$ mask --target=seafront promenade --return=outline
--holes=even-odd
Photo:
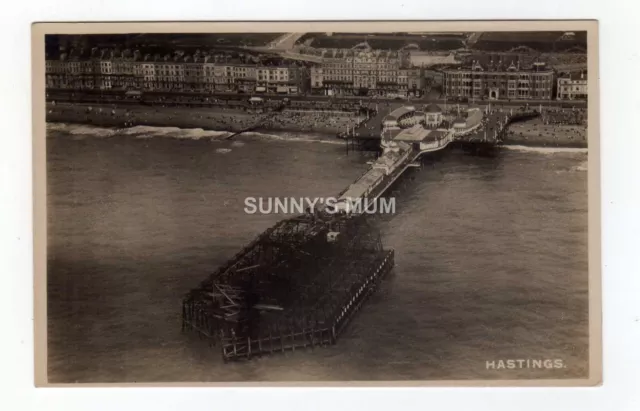
[[[245,101],[252,97],[259,97],[266,100],[277,101],[288,100],[292,101],[323,102],[332,102],[350,104],[362,102],[369,104],[381,103],[396,106],[413,103],[420,104],[436,103],[442,105],[469,104],[486,105],[490,104],[508,107],[516,107],[527,104],[534,105],[542,104],[547,107],[586,108],[588,104],[583,100],[562,101],[554,100],[542,100],[528,99],[524,100],[512,99],[501,99],[489,100],[483,99],[460,101],[440,95],[425,95],[418,97],[376,96],[338,95],[332,96],[309,94],[248,93],[226,92],[198,92],[148,91],[141,94],[148,99],[164,99],[165,102],[173,104],[191,104],[204,103],[215,100],[234,101]],[[113,103],[125,101],[126,92],[122,90],[84,90],[62,89],[47,89],[47,101],[91,102],[96,103]],[[127,100],[132,103],[138,103],[139,101],[132,99]]]

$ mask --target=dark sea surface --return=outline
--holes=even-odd
[[[427,159],[423,170],[410,171],[396,187],[396,215],[378,218],[385,246],[396,249],[396,267],[350,324],[335,346],[262,358],[248,362],[223,364],[219,349],[190,334],[181,334],[181,297],[266,228],[279,221],[284,215],[248,215],[243,211],[245,197],[324,197],[336,195],[366,169],[371,155],[345,152],[344,145],[323,137],[303,134],[247,135],[232,141],[220,141],[221,133],[142,128],[128,133],[77,126],[50,125],[47,139],[48,169],[48,345],[50,382],[308,381],[515,378],[585,378],[588,371],[587,183],[586,152],[505,149],[495,158],[469,156],[453,149]],[[562,368],[487,370],[487,362],[511,359],[562,359]]]

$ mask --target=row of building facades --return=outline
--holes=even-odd
[[[186,57],[187,58],[154,60],[148,59],[127,59],[123,58],[78,60],[46,60],[47,88],[92,89],[108,90],[117,89],[130,89],[164,91],[243,92],[249,93],[260,92],[300,93],[306,91],[305,87],[308,82],[308,73],[305,67],[293,66],[261,66],[250,64],[219,62],[209,61],[205,58],[201,59]]]
[[[540,62],[535,62],[528,67],[522,67],[517,63],[490,60],[488,64],[483,65],[476,61],[467,67],[445,70],[443,87],[445,96],[471,99],[506,100],[548,100],[555,98],[561,100],[587,99],[587,77],[585,72],[575,73],[562,73],[558,75],[553,69]],[[554,97],[554,88],[556,92]]]
[[[265,65],[236,62],[209,56],[189,55],[150,56],[135,52],[127,54],[102,53],[98,56],[84,57],[62,54],[56,59],[46,59],[46,86],[51,89],[102,90],[183,91],[237,93],[257,93],[336,95],[420,96],[428,85],[424,68],[410,66],[407,52],[372,50],[336,50],[324,54],[321,63],[309,66],[297,64]],[[491,61],[484,64],[474,60],[471,65],[442,68],[442,90],[444,95],[453,98],[503,100],[517,100],[584,99],[587,94],[586,74],[558,75],[543,63],[536,63],[522,68],[518,62]]]

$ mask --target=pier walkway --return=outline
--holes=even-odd
[[[510,110],[492,109],[492,111],[484,113],[482,121],[477,126],[470,130],[463,130],[456,133],[456,140],[460,142],[475,143],[481,143],[501,144],[504,140],[505,135],[510,124],[515,122],[527,120],[539,116],[540,112],[537,110]]]
[[[353,207],[355,202],[365,200],[374,201],[386,195],[395,182],[426,153],[442,150],[454,143],[479,144],[498,144],[510,122],[538,115],[533,112],[492,112],[480,123],[468,129],[425,129],[419,124],[381,140],[383,152],[368,170],[340,193],[334,213],[325,209],[309,210],[304,214],[285,219],[263,232],[186,295],[182,303],[182,329],[194,331],[212,345],[219,344],[224,361],[245,359],[274,353],[334,344],[349,322],[394,265],[394,250],[384,248],[380,234],[367,218],[367,210]]]
[[[456,146],[467,146],[471,147],[468,143],[474,144],[478,147],[486,146],[485,142],[494,146],[503,143],[509,125],[514,122],[527,120],[539,116],[542,107],[528,108],[523,107],[517,108],[498,108],[488,105],[483,107],[475,107],[481,117],[477,124],[465,125],[461,128],[456,127],[455,121],[452,128],[455,136]],[[383,140],[388,133],[393,139],[403,129],[388,130],[385,126],[385,120],[393,110],[397,111],[397,105],[391,105],[385,110],[378,111],[372,117],[342,137],[346,140],[347,148],[357,146],[361,148],[366,147],[371,148],[373,143]],[[365,144],[370,141],[372,144]]]

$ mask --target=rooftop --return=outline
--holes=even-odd
[[[394,141],[419,142],[423,141],[430,133],[431,131],[424,128],[419,124],[413,125],[413,127],[403,130],[398,134],[394,137]]]
[[[413,106],[403,106],[396,109],[390,113],[386,116],[385,115],[384,121],[391,120],[397,120],[404,115],[415,111],[415,107]]]
[[[428,113],[438,113],[442,112],[442,109],[437,105],[438,104],[432,103],[426,106],[424,111]]]
[[[447,130],[431,130],[426,139],[433,141],[440,139],[441,139],[447,136],[448,132]]]
[[[371,169],[360,178],[349,186],[347,190],[342,194],[341,198],[345,198],[354,199],[362,197],[371,187],[374,184],[382,177],[385,176],[383,172],[377,169]]]
[[[397,161],[399,158],[399,154],[393,151],[385,151],[383,155],[382,155],[376,160],[375,164],[390,167],[394,165]]]
[[[473,54],[467,57],[459,69],[477,71],[481,72],[486,71],[497,72],[514,71],[550,71],[549,67],[535,55],[515,53],[502,53],[500,54]]]
[[[567,78],[573,81],[582,80],[586,80],[588,79],[587,72],[585,71],[579,71],[581,72],[576,72],[564,73],[559,77],[563,78]]]
[[[395,136],[394,141],[412,143],[428,141],[435,141],[439,139],[443,138],[447,135],[448,131],[437,129],[439,130],[425,129],[419,124],[404,130]]]

